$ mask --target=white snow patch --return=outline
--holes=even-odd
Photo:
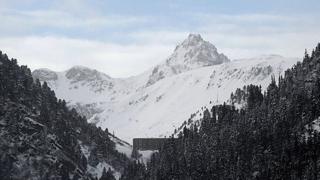
[[[85,145],[83,145],[81,141],[79,141],[80,147],[80,149],[82,153],[82,154],[86,157],[87,161],[90,155],[90,153],[89,146]]]
[[[29,121],[30,122],[35,125],[44,126],[44,125],[28,117],[25,117],[24,119]]]
[[[143,150],[145,151],[138,150],[138,153],[142,156],[138,159],[145,164],[147,164],[147,163],[150,159],[153,153],[158,152],[160,151],[156,150]]]
[[[318,117],[318,118],[314,120],[311,124],[311,128],[317,132],[320,132],[320,117]]]
[[[133,148],[128,146],[117,144],[116,145],[116,150],[121,153],[125,154],[128,158],[131,158],[132,149]]]
[[[93,167],[89,165],[87,167],[88,174],[89,173],[93,176],[98,178],[99,179],[102,175],[103,169],[105,168],[107,172],[109,168],[112,170],[114,177],[118,180],[120,177],[122,175],[118,172],[114,170],[114,168],[105,162],[100,163],[95,167]]]
[[[113,174],[117,180],[119,179],[121,175],[120,172],[116,171],[112,166],[108,164],[104,161],[103,162],[99,162],[99,164],[95,167],[92,166],[88,164],[87,167],[87,172],[93,176],[93,177],[97,177],[99,179],[102,175],[103,169],[105,168],[107,172],[109,168],[112,170]],[[79,140],[80,148],[80,149],[82,153],[86,158],[88,160],[89,157],[91,152],[89,146],[85,145],[80,141]]]
[[[115,144],[116,145],[115,148],[118,152],[125,154],[128,158],[131,158],[132,150],[132,146],[128,143],[115,137],[111,136],[109,136],[110,138]]]
[[[309,124],[305,126],[306,131],[304,135],[306,140],[310,137],[312,137],[314,132],[315,132],[319,133],[320,131],[320,117],[319,117],[313,121]]]

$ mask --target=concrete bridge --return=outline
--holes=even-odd
[[[165,142],[169,140],[169,138],[134,138],[133,141],[133,149],[136,150],[142,150],[140,151],[149,150],[158,150],[162,147]]]

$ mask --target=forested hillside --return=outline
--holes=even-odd
[[[154,154],[147,165],[132,162],[123,154],[116,151],[114,142],[110,139],[109,132],[89,123],[74,110],[69,110],[66,106],[66,102],[56,98],[54,93],[45,82],[41,85],[39,80],[34,81],[28,68],[17,64],[17,60],[8,58],[5,54],[0,53],[0,175],[1,179],[113,179],[118,178],[122,175],[121,179],[126,180],[152,179],[156,180],[179,179],[183,180],[226,179],[320,179],[320,133],[319,128],[320,106],[320,43],[311,54],[305,53],[304,60],[285,72],[285,76],[273,77],[266,92],[262,92],[260,86],[250,85],[238,90],[231,96],[232,102],[244,104],[239,110],[233,105],[218,105],[204,111],[200,126],[185,127],[176,139],[167,142],[158,153]]]
[[[110,140],[108,130],[103,130],[91,124],[88,124],[86,119],[78,115],[76,111],[67,109],[65,100],[57,99],[54,92],[49,88],[45,82],[41,85],[38,79],[34,82],[30,70],[25,66],[19,66],[16,59],[10,59],[0,51],[0,179],[8,180],[11,179],[31,179],[35,180],[39,179],[100,179],[114,179],[114,176],[119,177],[128,161],[125,155],[116,151],[114,142]]]
[[[154,179],[159,180],[174,179],[189,180],[219,179],[223,180],[230,179],[320,179],[320,139],[319,128],[316,123],[320,115],[320,43],[310,56],[305,52],[304,62],[299,62],[290,69],[286,71],[284,76],[274,77],[266,92],[262,92],[260,87],[252,85],[248,86],[232,95],[233,99],[243,99],[247,102],[240,110],[231,105],[222,105],[214,106],[210,109],[205,110],[200,126],[193,126],[189,128],[184,128],[177,139],[167,142],[159,153],[154,154],[147,166],[147,171],[137,168],[140,172],[133,171],[122,179]],[[242,97],[236,97],[238,93]],[[136,163],[136,167],[142,166]],[[279,79],[277,84],[275,78]]]

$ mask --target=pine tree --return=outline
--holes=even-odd
[[[115,180],[115,178],[112,173],[112,171],[109,167],[107,172],[105,168],[104,167],[102,174],[102,175],[99,180]]]

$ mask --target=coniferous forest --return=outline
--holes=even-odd
[[[54,92],[47,85],[47,83],[40,84],[39,80],[33,80],[30,69],[25,66],[19,66],[16,59],[9,59],[6,54],[0,53],[0,180],[50,179],[60,179],[64,180],[73,179],[96,179],[88,167],[94,167],[101,163],[107,163],[112,165],[117,171],[122,172],[124,166],[130,161],[127,157],[115,150],[115,143],[111,141],[108,130],[103,130],[92,124],[88,124],[86,119],[78,114],[74,109],[70,110],[68,109],[64,100],[57,99]],[[114,179],[111,169],[104,169],[101,178],[110,180]],[[87,157],[80,148],[88,147],[88,152]]]
[[[0,180],[320,180],[320,0],[142,0],[0,0]]]
[[[199,126],[194,125],[189,128],[184,128],[177,139],[170,139],[159,152],[153,155],[145,171],[142,164],[137,163],[128,167],[124,179],[141,179],[164,180],[170,179],[189,180],[264,179],[311,179],[315,180],[320,178],[320,135],[319,127],[315,126],[320,116],[320,43],[311,54],[305,53],[304,59],[286,71],[284,76],[274,77],[268,87],[266,92],[262,92],[259,86],[250,85],[238,90],[232,95],[232,99],[237,100],[245,99],[246,103],[243,108],[237,109],[232,105],[218,105],[204,111],[203,118]]]

